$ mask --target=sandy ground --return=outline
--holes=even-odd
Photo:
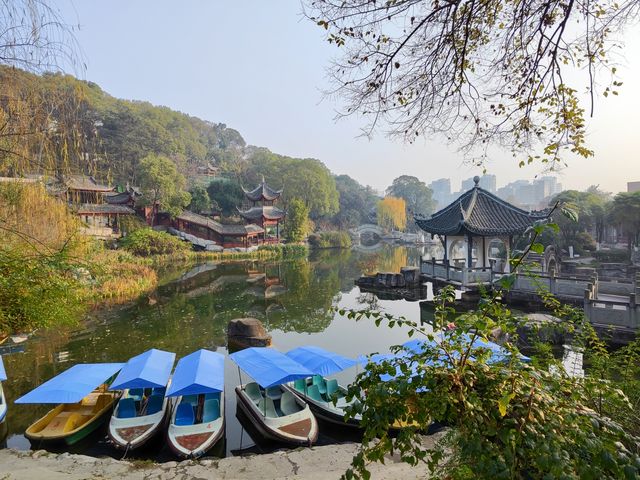
[[[358,444],[341,444],[277,452],[270,454],[220,459],[205,459],[198,461],[169,462],[161,464],[146,462],[133,462],[71,454],[53,454],[43,450],[33,451],[0,450],[0,480],[47,480],[114,479],[128,480],[207,479],[338,479],[345,472],[358,448]],[[398,479],[407,480],[427,478],[426,467],[414,468],[391,458],[384,464],[371,465],[372,479]]]

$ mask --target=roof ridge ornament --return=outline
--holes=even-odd
[[[475,188],[479,187],[480,177],[477,175],[473,177],[474,187]]]

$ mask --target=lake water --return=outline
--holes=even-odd
[[[150,348],[157,348],[175,352],[178,358],[204,347],[226,354],[226,327],[229,320],[241,317],[259,318],[273,337],[273,347],[285,352],[297,346],[316,345],[351,357],[374,352],[387,352],[390,346],[402,343],[408,339],[405,330],[376,327],[372,320],[356,322],[336,313],[331,307],[360,308],[372,307],[417,321],[421,315],[420,303],[403,300],[381,300],[371,294],[362,293],[353,283],[361,274],[379,271],[396,271],[407,265],[418,265],[421,250],[415,248],[386,246],[374,252],[350,250],[333,250],[318,252],[305,259],[276,262],[252,261],[211,263],[165,271],[159,289],[134,304],[116,309],[94,312],[81,327],[75,329],[43,331],[21,344],[0,346],[9,379],[4,385],[9,404],[7,445],[14,448],[29,449],[29,443],[22,435],[26,427],[50,408],[42,405],[14,405],[13,400],[76,363],[93,362],[124,362],[129,358]],[[225,370],[226,400],[226,445],[216,454],[225,455],[246,451],[268,451],[280,446],[264,442],[236,418],[236,400],[233,388],[240,383],[238,368],[227,358]],[[90,454],[122,456],[107,445],[102,431],[91,436],[72,451]],[[320,444],[354,439],[354,432],[321,424]],[[141,458],[170,459],[170,453],[166,449],[129,454]],[[358,372],[353,368],[338,375],[339,383],[349,383]],[[242,373],[242,381],[247,383],[248,377]]]

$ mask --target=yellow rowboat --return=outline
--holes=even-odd
[[[14,403],[53,403],[58,405],[41,418],[28,427],[24,435],[33,443],[38,445],[42,442],[51,443],[63,442],[69,445],[74,444],[98,428],[109,416],[121,393],[108,391],[109,380],[121,369],[123,364],[118,363],[102,364],[78,364],[46,382],[20,398]]]

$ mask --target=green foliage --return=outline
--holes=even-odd
[[[403,175],[394,179],[392,185],[388,187],[386,192],[388,196],[391,196],[404,199],[406,203],[407,218],[412,218],[416,214],[428,216],[434,212],[436,206],[436,202],[432,197],[432,191],[426,184],[413,176]],[[415,224],[411,221],[411,225]]]
[[[221,211],[224,216],[232,216],[237,215],[237,208],[242,206],[244,199],[244,193],[239,183],[235,180],[219,179],[211,182],[207,188],[207,191],[210,199],[218,205]]]
[[[308,241],[311,247],[316,249],[331,248],[342,248],[346,249],[351,247],[352,243],[350,235],[344,231],[324,231],[322,232],[315,233],[309,236]]]
[[[375,213],[376,205],[379,199],[371,187],[364,187],[355,180],[347,175],[339,175],[335,177],[336,187],[339,194],[339,210],[332,221],[341,229],[352,228],[362,224],[371,222],[370,217]]]
[[[308,250],[307,246],[304,244],[297,244],[278,244],[264,245],[260,246],[258,250],[260,251],[273,253],[275,258],[293,258],[306,257]]]
[[[196,185],[190,190],[191,200],[189,207],[190,210],[196,213],[200,213],[212,209],[212,203],[207,190],[204,186]]]
[[[629,261],[629,253],[627,250],[619,249],[613,249],[611,250],[602,250],[593,252],[593,256],[597,261],[605,263],[624,263]]]
[[[332,216],[338,212],[339,204],[335,181],[331,173],[323,163],[318,160],[293,158],[275,154],[265,149],[257,149],[250,157],[246,180],[250,185],[257,184],[263,176],[270,186],[277,189],[284,187],[283,198],[284,205],[288,205],[289,201],[295,198],[302,200],[310,209],[310,216],[312,220]]]
[[[184,191],[186,184],[184,176],[179,173],[174,163],[169,158],[152,154],[141,160],[139,170],[139,178],[140,186],[144,193],[143,202],[149,205],[158,205],[160,210],[168,213],[173,217],[179,215],[186,206],[190,204],[191,198],[190,194]]]
[[[191,251],[191,246],[187,243],[167,233],[156,231],[150,228],[145,228],[137,230],[123,238],[120,243],[125,250],[139,256],[164,255]]]
[[[287,216],[285,227],[285,237],[288,242],[300,242],[305,240],[310,230],[309,214],[310,210],[308,206],[300,199],[294,198],[288,203]]]
[[[611,221],[619,223],[622,227],[627,235],[628,239],[628,247],[630,251],[632,246],[640,244],[640,192],[632,193],[620,193],[615,196],[610,209],[610,217]]]

